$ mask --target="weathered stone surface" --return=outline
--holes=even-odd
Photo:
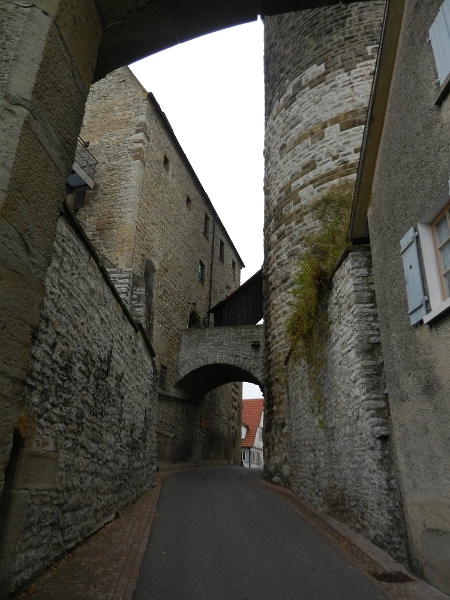
[[[32,577],[130,503],[153,484],[156,465],[156,435],[157,401],[154,365],[141,333],[124,312],[89,251],[65,216],[59,219],[53,259],[47,273],[45,299],[32,350],[32,361],[22,402],[23,418],[18,420],[18,427],[27,447],[22,464],[18,465],[17,491],[25,490],[28,497],[13,569],[15,588]]]
[[[406,562],[405,533],[399,492],[394,467],[387,399],[384,394],[385,387],[383,361],[370,251],[359,250],[349,253],[345,261],[335,274],[328,306],[328,340],[324,349],[325,365],[320,375],[322,399],[312,399],[306,365],[290,359],[288,367],[288,395],[290,430],[291,483],[294,490],[321,510],[334,516],[388,552],[396,559]]]
[[[316,226],[310,215],[310,204],[331,182],[355,178],[378,45],[385,2],[376,1],[305,11],[265,19],[265,82],[266,88],[265,185],[265,259],[263,273],[265,292],[264,318],[267,334],[265,347],[266,367],[265,471],[267,477],[289,483],[289,432],[295,425],[288,422],[286,388],[283,365],[289,349],[285,336],[285,323],[289,310],[290,292],[304,234]]]
[[[65,181],[70,170],[89,85],[93,75],[101,29],[95,3],[83,1],[75,4],[68,0],[55,0],[51,2],[18,3],[0,2],[0,37],[2,44],[0,63],[0,188],[0,335],[0,488],[3,488],[4,470],[10,455],[15,421],[17,417],[23,386],[30,361],[33,329],[37,326],[44,296],[44,283],[46,271],[51,259],[57,219],[63,201]],[[4,560],[0,565],[0,597],[7,589],[8,569]],[[80,10],[89,24],[79,29],[74,18],[80,15]]]

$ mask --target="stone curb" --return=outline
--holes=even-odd
[[[247,473],[242,478],[250,484],[259,485],[279,495],[310,524],[320,533],[382,591],[391,600],[448,600],[450,597],[424,581],[411,574],[399,563],[382,550],[343,524],[331,517],[320,512],[307,502],[299,497],[290,489],[273,484],[264,480],[261,473]],[[380,575],[400,572],[412,580],[400,583],[393,583],[378,580],[375,575]]]

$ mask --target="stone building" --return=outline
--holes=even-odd
[[[266,329],[265,450],[265,475],[273,481],[288,485],[323,511],[334,515],[404,562],[406,557],[404,524],[389,432],[382,355],[377,319],[377,306],[374,294],[371,257],[366,248],[343,255],[335,270],[327,317],[328,335],[320,381],[323,404],[318,411],[313,408],[307,370],[291,353],[286,331],[297,261],[301,257],[303,236],[321,226],[311,216],[312,202],[334,183],[356,180],[385,7],[384,1],[355,3],[265,18],[265,84],[266,88],[265,187],[265,208],[264,317]]]
[[[233,464],[240,423],[241,385],[237,383],[219,387],[205,395],[185,392],[175,385],[180,332],[188,327],[204,327],[215,323],[208,310],[239,286],[241,269],[244,265],[226,230],[176,138],[172,128],[153,95],[145,91],[127,66],[112,73],[91,88],[81,134],[98,161],[94,190],[86,193],[85,205],[78,210],[78,216],[134,317],[141,322],[152,342],[158,374],[158,463],[160,468],[189,463]]]

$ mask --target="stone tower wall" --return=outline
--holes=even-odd
[[[266,398],[265,471],[271,480],[288,484],[290,480],[289,433],[286,376],[284,364],[289,350],[285,335],[285,328],[296,261],[301,251],[302,235],[316,226],[309,213],[311,201],[322,193],[327,186],[342,179],[355,179],[384,13],[384,2],[376,1],[304,11],[265,19],[265,83],[266,87],[265,190],[265,253],[264,272],[265,298],[264,317],[266,328]]]

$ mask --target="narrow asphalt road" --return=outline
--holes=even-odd
[[[387,597],[376,587],[317,532],[289,505],[274,493],[245,481],[243,477],[249,470],[228,467],[197,469],[177,473],[165,478],[134,598],[136,600],[372,600]]]

